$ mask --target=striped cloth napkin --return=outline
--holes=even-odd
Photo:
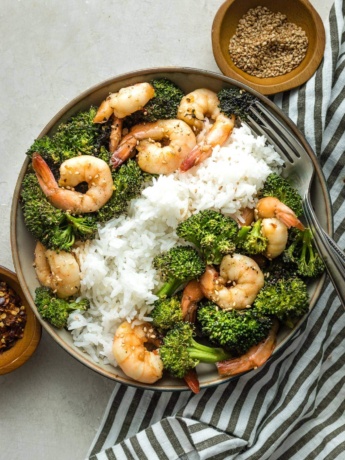
[[[128,387],[116,384],[100,428],[87,456],[92,460],[111,459],[168,459],[208,459],[265,460],[288,459],[299,460],[318,459],[322,460],[345,459],[345,313],[329,281],[320,299],[301,329],[295,333],[293,340],[277,353],[265,366],[218,387],[201,390],[197,395],[186,392],[156,392]],[[299,127],[318,156],[323,169],[332,198],[335,228],[335,239],[341,247],[345,247],[345,152],[345,35],[344,23],[345,3],[336,0],[331,10],[329,24],[326,28],[327,42],[323,63],[311,80],[298,89],[274,97],[274,101]]]

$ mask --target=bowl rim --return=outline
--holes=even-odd
[[[33,355],[40,341],[42,332],[41,325],[36,315],[32,309],[29,302],[24,293],[16,273],[5,267],[0,264],[0,280],[5,282],[20,296],[22,303],[26,306],[27,321],[24,330],[24,334],[23,338],[17,340],[13,346],[4,352],[0,354],[0,375],[9,373],[21,366]]]
[[[307,151],[315,166],[315,174],[319,180],[319,184],[325,203],[325,208],[327,219],[327,226],[326,230],[331,236],[333,232],[333,224],[330,197],[322,170],[312,149],[295,124],[270,100],[259,92],[237,80],[212,71],[188,67],[169,66],[148,68],[123,73],[107,79],[90,87],[76,96],[59,110],[55,116],[48,122],[37,137],[41,137],[50,131],[55,124],[59,120],[75,106],[85,98],[95,92],[114,84],[133,78],[137,79],[152,74],[172,74],[176,73],[190,75],[191,73],[205,77],[210,77],[221,81],[225,84],[229,84],[246,90],[252,93],[277,113],[290,128]],[[42,326],[57,343],[74,358],[94,371],[110,379],[129,386],[157,391],[189,391],[188,387],[183,384],[156,386],[133,381],[116,374],[116,367],[112,373],[100,367],[87,356],[82,350],[74,348],[65,342],[58,334],[58,330],[42,319],[37,311],[21,267],[17,245],[16,223],[19,204],[19,196],[23,177],[30,161],[26,156],[18,177],[13,195],[10,220],[10,228],[12,255],[19,283],[26,299],[37,317]],[[310,301],[310,312],[321,294],[326,277],[325,273],[320,279]],[[220,377],[216,380],[205,381],[200,385],[202,389],[223,384],[240,376],[232,376],[230,377]],[[282,340],[273,352],[272,357],[293,337],[289,336]],[[292,336],[297,332],[308,317],[309,313],[298,322]]]
[[[230,67],[225,57],[220,45],[220,33],[223,21],[229,7],[239,0],[225,0],[218,10],[215,16],[212,24],[211,35],[213,54],[217,64],[222,73],[229,77],[234,78],[243,83],[248,85],[253,89],[265,95],[271,95],[298,87],[307,81],[314,73],[319,66],[323,58],[326,40],[325,29],[323,22],[319,14],[313,6],[308,0],[298,0],[306,9],[309,13],[315,25],[317,32],[315,45],[308,63],[300,72],[291,76],[291,72],[282,76],[269,78],[270,82],[265,84],[265,78],[261,79],[255,77],[255,82],[250,81],[253,77],[234,66],[234,68]],[[280,79],[285,76],[284,81],[274,83],[275,80]],[[257,3],[263,6],[262,3]]]

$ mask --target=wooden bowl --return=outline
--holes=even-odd
[[[318,67],[323,57],[325,45],[325,32],[323,23],[319,15],[308,0],[296,0],[292,1],[280,0],[227,0],[220,7],[214,19],[212,29],[212,46],[215,59],[223,74],[244,83],[264,95],[274,94],[294,88],[306,82],[314,73]],[[287,20],[299,26],[306,32],[309,44],[306,56],[300,65],[285,75],[267,78],[260,78],[252,76],[235,66],[229,54],[229,40],[235,33],[239,21],[248,10],[260,5],[267,8],[274,12],[281,12],[287,16]]]
[[[28,303],[24,295],[18,280],[16,274],[4,267],[0,266],[0,280],[5,282],[20,296],[22,304],[26,307],[27,319],[24,331],[24,336],[20,339],[9,349],[1,354],[0,355],[0,375],[8,373],[16,369],[25,363],[32,355],[38,346],[41,336],[41,332],[42,330],[40,324]]]

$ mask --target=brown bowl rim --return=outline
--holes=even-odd
[[[313,151],[304,137],[297,127],[273,102],[256,90],[235,79],[211,71],[187,67],[171,66],[167,67],[158,67],[142,69],[117,75],[92,86],[78,95],[65,105],[45,126],[38,137],[41,137],[50,131],[55,124],[59,120],[75,106],[93,93],[118,82],[133,78],[143,78],[151,74],[162,74],[166,75],[176,73],[189,75],[194,74],[214,78],[228,84],[245,89],[253,94],[266,104],[279,115],[290,128],[305,148],[313,161],[321,190],[325,203],[325,210],[327,218],[327,225],[325,229],[331,236],[333,232],[333,226],[330,197],[322,170]],[[16,242],[16,223],[21,183],[29,161],[27,157],[23,164],[17,180],[13,197],[11,211],[11,245],[14,264],[21,287],[28,301],[42,326],[57,343],[74,358],[97,373],[117,382],[133,387],[158,391],[189,391],[188,387],[183,384],[156,386],[133,381],[116,374],[116,371],[110,372],[100,367],[81,351],[69,345],[58,335],[57,330],[41,318],[36,308],[21,268]],[[321,294],[326,277],[324,274],[320,279],[310,301],[310,312]],[[237,376],[218,377],[217,380],[203,381],[201,388],[216,386],[239,377]],[[292,338],[288,336],[274,349],[273,356]],[[295,331],[299,330],[307,318],[308,314],[295,326]]]

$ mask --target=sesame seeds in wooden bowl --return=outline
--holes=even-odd
[[[214,18],[212,30],[212,43],[214,55],[217,63],[224,75],[231,77],[247,85],[265,95],[274,94],[294,88],[306,82],[314,73],[322,60],[325,44],[325,31],[321,18],[308,0],[296,0],[288,2],[284,0],[265,0],[261,1],[253,0],[227,0],[222,5]]]
[[[41,328],[40,324],[26,300],[17,278],[16,274],[4,267],[0,266],[0,298],[1,302],[0,321],[0,339],[1,343],[0,352],[0,375],[6,374],[16,369],[25,363],[32,355],[38,346],[41,336]]]

